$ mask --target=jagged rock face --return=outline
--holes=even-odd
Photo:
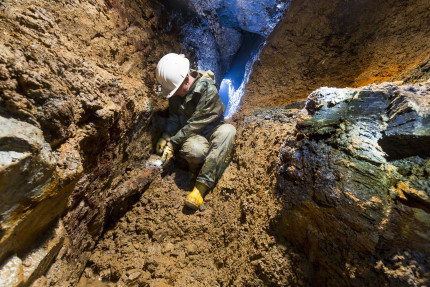
[[[261,35],[261,36],[266,37],[270,35],[288,5],[290,1],[271,0],[265,1],[240,1],[222,0],[218,5],[216,11],[221,23],[225,26]]]
[[[0,263],[0,281],[27,284],[43,273],[63,245],[57,242],[65,242],[62,254],[64,277],[78,275],[109,218],[109,213],[121,207],[121,202],[132,193],[141,191],[150,174],[132,184],[119,185],[120,189],[115,193],[115,186],[133,175],[134,170],[152,151],[151,104],[155,111],[165,108],[165,103],[152,98],[153,75],[157,61],[166,52],[180,49],[177,34],[164,31],[167,20],[161,4],[150,1],[11,1],[2,1],[0,8],[0,24],[2,28],[0,43]],[[44,233],[54,244],[40,244],[35,250],[29,245]],[[56,218],[66,215],[56,231],[44,232],[57,226]],[[46,247],[44,255],[38,251]],[[66,270],[69,261],[71,270]]]
[[[183,44],[193,51],[197,60],[197,64],[200,69],[209,69],[214,71],[217,81],[221,82],[224,74],[229,68],[234,56],[241,46],[244,32],[252,33],[267,37],[273,30],[291,1],[287,0],[242,1],[232,0],[219,0],[215,1],[201,0],[184,1],[180,0],[169,0],[170,3],[180,3],[183,5],[188,5],[187,9],[195,13],[184,17],[185,24],[181,28],[181,33],[183,36]]]
[[[185,251],[176,253],[178,266],[166,261],[164,266],[179,268],[169,273],[169,281],[179,278],[185,287],[193,275],[191,266],[181,278],[179,270],[190,261],[182,254],[194,255],[196,266],[202,262],[208,275],[216,268],[221,272],[210,282],[231,285],[266,285],[307,284],[312,271],[309,263],[274,231],[276,226],[284,238],[296,234],[292,241],[306,250],[313,261],[318,255],[329,277],[337,269],[324,261],[327,250],[344,250],[349,243],[359,243],[350,253],[365,254],[376,252],[375,270],[392,278],[399,275],[395,267],[406,262],[405,279],[415,263],[418,284],[427,261],[419,256],[428,254],[428,174],[428,132],[427,104],[407,94],[428,93],[428,86],[414,86],[415,91],[390,86],[376,91],[382,105],[386,105],[381,123],[351,117],[348,121],[356,125],[354,129],[340,117],[314,131],[311,115],[328,110],[316,92],[308,104],[308,112],[298,126],[304,138],[296,145],[291,128],[295,111],[272,110],[256,114],[245,122],[240,132],[233,165],[221,180],[208,206],[215,212],[192,218],[196,234],[188,224],[188,214],[180,214],[185,189],[176,182],[172,172],[166,181],[156,177],[157,172],[145,167],[153,142],[161,132],[167,105],[164,99],[155,98],[151,90],[154,83],[153,73],[158,59],[167,52],[186,50],[179,45],[178,31],[159,1],[142,0],[130,1],[77,0],[57,1],[29,1],[7,0],[0,3],[0,148],[0,282],[10,285],[28,285],[38,278],[39,287],[51,284],[75,285],[106,225],[123,214],[137,194],[143,192],[151,182],[154,193],[145,194],[140,206],[131,212],[130,222],[123,218],[118,230],[131,236],[129,241],[121,241],[115,232],[106,233],[105,246],[117,245],[119,260],[133,267],[136,249],[146,270],[140,279],[137,270],[110,265],[110,257],[104,257],[100,264],[93,258],[93,264],[109,275],[113,272],[123,281],[132,284],[138,280],[158,284],[163,273],[146,256],[170,256],[165,234],[173,236],[171,244]],[[343,86],[358,73],[367,81],[371,78],[361,64],[379,65],[389,58],[380,75],[384,80],[407,68],[406,62],[413,58],[412,67],[423,61],[428,44],[428,2],[337,1],[330,4],[296,0],[288,18],[270,42],[250,91],[258,95],[258,102],[251,96],[244,103],[261,107],[269,102],[285,103],[323,83],[315,74]],[[246,17],[239,18],[222,28],[217,15],[216,1],[199,1],[211,7],[200,37],[211,35],[209,47],[220,49],[207,55],[211,61],[230,59],[237,50],[241,38],[236,25],[244,30]],[[279,176],[285,196],[285,205],[281,205],[274,190],[275,156],[282,139],[287,135],[288,142],[282,153],[283,166]],[[344,102],[358,97],[366,102],[366,92],[355,93],[336,91],[333,108],[346,108]],[[316,228],[334,218],[340,218],[336,236],[355,234],[353,239],[338,238]],[[409,82],[428,77],[428,61],[404,75]],[[361,269],[348,268],[349,276],[366,274],[366,264],[348,253],[348,266],[363,264]],[[373,23],[378,23],[372,43],[384,43],[363,50],[354,48],[376,27]],[[196,239],[206,243],[200,251],[212,250],[213,257],[200,259],[197,255],[198,245],[186,244]],[[345,187],[364,187],[349,197],[339,193]],[[138,216],[156,211],[161,206],[167,208],[140,221]],[[385,255],[381,250],[388,247],[412,249],[409,253],[388,248]],[[250,32],[268,34],[262,30],[250,25]],[[338,75],[353,58],[357,63]],[[316,173],[315,165],[322,166],[327,173]],[[262,3],[253,1],[251,6],[242,1],[243,9]],[[213,240],[207,244],[208,224]],[[311,151],[323,149],[320,159]],[[321,48],[324,53],[317,53],[308,46]],[[375,48],[375,60],[366,52]],[[384,70],[394,64],[401,65],[394,70]],[[277,218],[279,206],[287,208]],[[360,15],[357,22],[351,21],[351,15]],[[340,232],[345,225],[351,233]],[[357,27],[365,27],[354,37]],[[411,136],[417,144],[411,149]],[[375,188],[374,196],[365,192]],[[143,244],[134,244],[136,240],[144,240]],[[366,141],[354,141],[365,136]],[[287,38],[292,40],[284,47]]]
[[[319,278],[331,284],[338,282],[358,284],[357,277],[368,278],[368,283],[372,285],[384,283],[384,275],[392,283],[408,284],[412,283],[429,284],[430,226],[430,153],[428,148],[430,143],[430,84],[421,84],[401,86],[387,83],[379,86],[369,86],[358,89],[344,89],[322,88],[312,93],[297,120],[297,135],[288,137],[280,151],[281,164],[278,171],[278,185],[283,194],[285,205],[278,222],[280,231],[290,240],[302,248],[310,258],[323,267]],[[393,261],[403,262],[404,270],[397,270]],[[400,272],[411,273],[400,276]],[[346,277],[339,277],[339,271]]]
[[[283,19],[268,39],[266,45],[260,55],[260,61],[254,64],[253,70],[242,101],[242,113],[258,108],[285,105],[298,99],[303,100],[313,91],[321,86],[342,87],[358,87],[373,83],[402,80],[413,81],[428,79],[428,63],[430,55],[430,13],[430,2],[426,0],[400,1],[393,0],[385,1],[362,0],[344,1],[292,1]]]
[[[66,189],[67,183],[80,174],[83,170],[78,153],[67,153],[69,160],[68,170],[57,169],[56,165],[64,162],[53,153],[50,145],[46,142],[41,129],[28,123],[11,118],[0,117],[0,139],[2,151],[0,153],[0,174],[1,190],[0,197],[2,204],[0,208],[1,228],[0,232],[1,238],[1,251],[0,256],[3,257],[11,251],[15,252],[32,241],[34,234],[48,225],[53,219],[64,211],[70,191]],[[57,190],[59,186],[64,190]]]

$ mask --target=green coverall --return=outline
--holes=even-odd
[[[190,70],[190,75],[196,79],[191,86],[186,96],[182,97],[176,95],[169,98],[169,116],[165,130],[175,151],[179,151],[179,156],[186,160],[191,170],[195,171],[202,165],[201,169],[196,180],[212,188],[223,172],[229,163],[232,150],[236,135],[236,130],[234,126],[225,123],[223,115],[225,107],[220,98],[214,82],[214,74],[210,71],[200,71]]]

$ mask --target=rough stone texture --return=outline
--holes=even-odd
[[[160,132],[157,123],[151,124],[151,119],[165,109],[167,101],[157,99],[152,91],[156,63],[163,54],[180,48],[176,31],[168,33],[164,30],[169,20],[163,5],[155,1],[103,1],[99,0],[77,1],[29,1],[9,0],[0,2],[0,148],[0,270],[3,276],[10,275],[10,283],[27,285],[46,272],[60,248],[51,248],[49,244],[33,244],[60,220],[64,227],[51,241],[62,247],[54,265],[63,284],[72,284],[82,270],[106,223],[128,205],[127,198],[144,190],[155,172],[145,167],[145,161],[151,153],[153,142]],[[12,265],[23,271],[14,277],[6,271]],[[36,253],[43,257],[39,260],[29,260]],[[45,251],[37,253],[40,248]]]
[[[278,170],[278,183],[285,205],[278,218],[278,230],[289,240],[305,251],[311,260],[321,266],[317,276],[320,284],[329,285],[380,286],[385,284],[422,286],[430,284],[430,233],[430,175],[428,168],[430,161],[429,145],[430,133],[430,84],[421,84],[398,86],[392,83],[354,89],[321,88],[309,96],[305,107],[299,115],[296,126],[297,134],[287,137],[280,151],[281,164]]]
[[[42,276],[50,266],[53,260],[63,245],[65,235],[64,228],[60,221],[58,225],[53,227],[35,242],[34,242],[30,248],[19,254],[15,254],[9,258],[0,270],[0,283],[4,286],[28,286],[38,278]]]
[[[261,35],[263,38],[269,36],[289,5],[289,0],[238,1],[234,0],[196,0],[186,1],[180,0],[168,1],[168,2],[175,5],[176,9],[184,5],[187,12],[185,16],[182,16],[185,23],[181,28],[181,33],[183,36],[183,44],[191,49],[196,56],[197,62],[199,69],[210,70],[214,71],[217,81],[220,83],[225,73],[229,68],[234,57],[244,43],[243,33],[251,33]]]
[[[55,167],[51,147],[45,142],[42,131],[33,125],[13,119],[9,119],[0,117],[0,139],[2,151],[0,152],[1,160],[1,180],[3,191],[0,195],[1,202],[0,213],[2,218],[10,218],[12,213],[19,207],[19,203],[36,199],[43,194],[42,191],[46,190],[52,183],[52,177]],[[1,228],[6,230],[6,225]]]
[[[151,90],[154,83],[153,72],[157,61],[166,52],[179,51],[177,27],[160,2],[147,0],[127,1],[77,0],[55,1],[0,1],[0,131],[0,194],[2,202],[0,224],[0,276],[2,285],[77,285],[80,273],[85,270],[79,284],[100,284],[99,277],[107,284],[244,286],[327,285],[429,285],[428,249],[429,195],[428,125],[428,85],[369,87],[362,91],[330,90],[331,98],[325,104],[319,93],[314,93],[307,106],[309,113],[300,119],[298,139],[294,124],[297,111],[277,107],[237,121],[238,139],[233,162],[216,187],[206,198],[206,212],[193,213],[183,207],[183,199],[193,186],[185,171],[174,165],[163,174],[146,164],[166,115],[166,101],[155,97]],[[338,1],[329,3],[297,0],[267,48],[257,72],[250,82],[248,105],[284,104],[324,83],[342,86],[395,78],[411,82],[428,79],[428,38],[428,1]],[[277,193],[275,171],[278,164],[278,150],[286,136],[279,178],[282,194]],[[370,114],[358,111],[378,101]],[[354,103],[355,114],[348,110],[347,101]],[[308,257],[296,249],[285,238],[295,243]],[[329,222],[336,223],[331,234]],[[16,170],[24,174],[17,179]]]
[[[298,99],[304,99],[314,90],[323,86],[340,87],[358,87],[372,83],[381,83],[385,81],[409,80],[420,81],[429,79],[429,75],[416,70],[423,62],[421,69],[428,69],[428,61],[430,54],[430,2],[426,0],[401,1],[393,0],[385,1],[381,0],[325,1],[313,0],[309,1],[293,0],[284,18],[267,40],[267,44],[260,55],[260,62],[256,62],[242,101],[242,114],[251,109],[285,105]],[[418,72],[413,75],[412,70]]]
[[[12,118],[8,119],[0,116],[0,144],[1,148],[0,155],[0,180],[1,188],[0,199],[2,203],[0,210],[1,225],[0,258],[7,256],[11,252],[16,252],[20,251],[34,240],[34,235],[48,225],[52,220],[63,212],[70,192],[70,188],[64,188],[65,184],[61,182],[78,175],[82,172],[82,167],[78,167],[71,164],[67,168],[73,171],[68,172],[56,167],[56,159],[49,144],[44,141],[42,130],[28,123],[19,121]],[[58,186],[64,186],[62,191]]]
[[[239,29],[265,37],[269,36],[287,8],[290,2],[291,1],[278,0],[248,1],[220,0],[216,8],[216,11],[222,25],[228,27]]]

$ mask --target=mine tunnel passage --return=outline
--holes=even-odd
[[[384,134],[379,142],[389,161],[381,165],[345,160],[352,156],[319,143],[329,139],[298,134],[295,128],[303,105],[286,106],[291,102],[302,101],[320,87],[357,87],[365,83],[379,90],[381,81],[390,81],[390,87],[411,85],[424,91],[428,84],[430,2],[423,0],[399,1],[294,1],[274,33],[255,22],[271,29],[283,3],[285,8],[291,1],[184,1],[200,18],[173,19],[178,13],[168,14],[163,1],[151,0],[127,1],[29,1],[7,0],[0,3],[0,23],[3,29],[0,39],[0,134],[1,156],[0,183],[3,208],[0,217],[0,282],[15,282],[22,286],[76,285],[175,286],[279,286],[405,284],[428,285],[428,196],[429,186],[428,133],[412,137],[410,148],[404,146],[409,142],[398,135]],[[213,69],[221,80],[225,74],[231,83],[224,89],[232,91],[246,82],[232,77],[249,78],[239,111],[231,121],[237,125],[238,135],[231,165],[205,201],[206,211],[193,213],[184,208],[183,200],[194,184],[178,162],[160,174],[149,171],[146,166],[163,125],[154,115],[165,117],[168,112],[166,100],[152,93],[156,63],[165,53],[180,52],[194,58],[195,68]],[[342,185],[350,184],[356,175],[361,179],[378,175],[373,184],[360,188],[341,189]],[[357,201],[354,191],[371,189],[365,202]],[[374,252],[371,256],[355,253],[356,246]],[[338,212],[336,205],[344,199],[348,212]],[[359,240],[341,252],[339,243]],[[340,172],[320,169],[325,166],[336,168],[341,165],[345,169]],[[192,33],[186,38],[180,30],[186,25]],[[240,17],[234,17],[232,8],[243,11]],[[316,158],[332,150],[336,156]],[[275,9],[261,9],[262,3],[269,3]],[[297,158],[299,147],[307,158]],[[282,174],[278,174],[280,160],[284,163]],[[260,59],[250,70],[251,59]],[[280,179],[292,180],[278,185]],[[339,154],[339,161],[331,162]],[[305,198],[309,190],[313,196]]]

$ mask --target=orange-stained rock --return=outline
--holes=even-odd
[[[429,78],[430,41],[426,40],[430,38],[430,2],[426,0],[398,1],[394,0],[384,1],[378,0],[328,1],[307,1],[293,0],[285,15],[268,39],[266,44],[259,57],[259,61],[255,63],[243,97],[241,111],[245,113],[265,107],[280,106],[304,99],[313,91],[324,86],[341,88],[348,87],[359,87],[370,84],[401,80],[412,82]]]

